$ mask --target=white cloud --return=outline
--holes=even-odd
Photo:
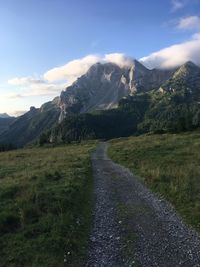
[[[25,97],[50,96],[54,96],[59,95],[61,91],[74,82],[77,78],[86,73],[91,66],[96,63],[99,62],[105,63],[110,62],[114,63],[122,67],[127,67],[131,65],[133,61],[130,57],[128,57],[121,53],[113,53],[109,54],[106,54],[102,56],[98,55],[89,55],[85,57],[78,59],[70,61],[64,65],[59,67],[54,68],[47,71],[43,76],[39,77],[16,77],[12,79],[8,80],[8,84],[14,86],[15,88],[18,87],[17,92],[15,89],[15,93],[11,93],[5,96],[6,98],[11,99],[21,99]]]
[[[121,67],[128,67],[132,65],[133,63],[133,59],[124,55],[125,54],[119,53],[113,53],[109,54],[106,54],[102,60],[106,62],[111,62],[116,64]]]
[[[140,60],[146,67],[151,68],[169,68],[178,66],[185,63],[187,61],[192,61],[198,65],[200,65],[200,33],[193,35],[193,37],[191,40],[165,48],[153,53],[146,57],[141,58]]]
[[[15,78],[8,80],[8,84],[12,85],[23,86],[24,86],[32,84],[42,84],[46,82],[42,79],[30,77],[20,77],[22,78],[15,77]]]
[[[19,99],[25,97],[21,94],[17,93],[12,93],[5,96],[6,97],[12,99]]]
[[[59,95],[60,93],[67,85],[66,83],[59,84],[49,83],[44,83],[46,84],[41,84],[37,86],[36,85],[32,85],[30,86],[30,90],[23,95],[27,96],[41,96],[56,95],[54,94]]]
[[[70,61],[64,65],[59,67],[54,68],[49,70],[41,77],[16,77],[12,79],[8,80],[8,84],[19,87],[16,93],[9,94],[7,97],[11,99],[17,99],[25,97],[36,96],[44,96],[59,95],[61,91],[71,84],[79,77],[86,73],[90,67],[94,64],[98,62],[106,63],[107,62],[111,62],[116,64],[122,67],[130,66],[132,63],[132,59],[128,57],[121,53],[112,53],[101,56],[99,55],[88,55],[88,56]]]
[[[193,30],[200,29],[200,17],[198,16],[188,16],[190,17],[181,18],[178,23],[177,28],[183,30]]]
[[[10,99],[18,99],[26,97],[30,97],[45,96],[54,96],[59,95],[62,90],[66,87],[66,83],[58,84],[51,83],[47,83],[43,82],[45,83],[35,84],[30,83],[29,85],[28,83],[26,88],[23,87],[19,89],[19,92],[15,93],[11,93],[5,96],[6,97]]]
[[[200,39],[200,32],[198,33],[193,34],[192,38],[193,36],[193,39],[199,40],[197,39]]]
[[[26,97],[48,96],[54,96],[59,95],[62,90],[67,86],[67,83],[52,83],[48,81],[41,77],[36,77],[32,76],[34,77],[16,77],[12,79],[8,80],[8,84],[13,86],[15,89],[15,93],[11,93],[5,96],[8,98],[11,99],[18,99]]]
[[[73,82],[79,77],[85,73],[87,72],[87,71],[91,66],[99,61],[100,61],[100,57],[96,55],[89,55],[80,59],[73,60],[69,62],[62,66],[51,69],[44,74],[44,78],[49,81],[67,80],[69,84]]]
[[[48,101],[52,98],[59,95],[61,91],[71,84],[79,77],[86,73],[91,66],[96,63],[99,62],[105,63],[110,62],[117,64],[121,67],[125,67],[129,66],[133,63],[132,59],[128,57],[121,53],[110,53],[112,54],[98,55],[93,55],[93,54],[77,59],[68,62],[64,65],[49,70],[41,76],[34,75],[29,77],[16,77],[7,81],[8,84],[2,85],[3,90],[6,86],[11,93],[4,95],[0,96],[0,108],[3,112],[7,111],[11,114],[16,116],[23,114],[25,109],[34,104],[39,106],[46,101]],[[15,110],[22,110],[23,110],[16,113],[15,114]]]
[[[172,12],[174,12],[178,10],[183,8],[185,6],[186,2],[183,0],[173,0],[171,1],[172,7]]]
[[[74,82],[77,78],[86,73],[90,67],[94,64],[98,62],[104,62],[102,63],[110,62],[114,63],[122,67],[123,66],[128,66],[132,63],[132,59],[128,57],[121,53],[110,53],[112,54],[107,54],[103,56],[97,55],[89,55],[85,57],[71,61],[62,66],[54,68],[48,71],[44,74],[44,79],[45,79],[51,82],[54,81],[67,80],[67,81],[69,85]]]
[[[9,115],[16,117],[20,116],[26,113],[28,111],[26,110],[17,110],[9,113],[11,114]]]

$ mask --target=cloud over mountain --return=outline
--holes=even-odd
[[[20,92],[16,94],[16,93],[8,95],[9,98],[19,98],[33,96],[45,96],[56,95],[67,86],[71,84],[79,77],[86,73],[90,67],[94,64],[98,62],[111,62],[116,64],[122,67],[126,67],[132,65],[132,58],[128,57],[121,53],[113,53],[109,54],[102,55],[89,55],[82,58],[76,59],[68,62],[64,65],[57,67],[51,69],[46,72],[40,77],[16,77],[12,79],[8,80],[8,84],[20,87]]]
[[[129,56],[127,56],[122,53],[110,53],[112,54],[107,54],[103,57],[101,61],[104,62],[109,62],[114,63],[119,66],[122,67],[129,67],[131,66],[133,62],[133,58],[132,58]]]
[[[12,98],[19,98],[33,96],[47,96],[58,95],[66,86],[70,85],[78,78],[87,72],[90,67],[94,64],[98,62],[104,63],[111,62],[116,64],[121,67],[130,67],[133,62],[133,58],[129,57],[122,53],[109,53],[111,54],[99,55],[88,55],[82,58],[77,59],[70,61],[65,64],[61,66],[56,67],[49,70],[42,75],[38,77],[17,77],[9,80],[8,83],[14,86],[18,86],[21,90],[16,94],[11,94],[7,97]],[[151,69],[154,68],[172,68],[180,65],[188,61],[192,61],[198,65],[200,65],[200,33],[198,33],[193,35],[192,39],[188,41],[170,46],[160,50],[140,59],[141,63],[142,63],[147,67]],[[185,21],[184,24],[182,21],[182,27],[188,25],[188,27],[194,24]]]
[[[146,67],[151,68],[170,68],[178,66],[185,63],[187,61],[193,61],[195,64],[200,65],[200,33],[196,34],[194,34],[191,40],[182,43],[176,44],[160,50],[140,59],[141,63],[143,63]]]
[[[64,65],[62,66],[56,67],[47,71],[48,72],[44,73],[44,79],[48,80],[49,81],[66,80],[70,83],[71,83],[76,80],[76,78],[80,76],[86,72],[92,65],[99,61],[99,56],[95,55],[89,55],[80,59],[77,59],[70,61]]]
[[[79,77],[87,72],[90,67],[94,64],[98,62],[111,62],[116,64],[122,67],[125,66],[129,66],[132,62],[131,58],[124,55],[125,54],[119,53],[112,53],[110,54],[106,54],[102,56],[100,55],[88,55],[88,56],[70,61],[64,65],[48,70],[44,75],[44,79],[50,81],[67,80],[68,84],[70,84],[76,80]]]

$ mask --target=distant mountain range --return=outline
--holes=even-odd
[[[35,140],[41,135],[41,133],[50,129],[59,121],[61,122],[66,118],[72,114],[80,114],[96,112],[98,111],[116,109],[120,100],[133,96],[144,94],[151,95],[151,112],[154,108],[157,113],[153,115],[155,119],[159,112],[158,105],[162,106],[164,103],[168,103],[171,98],[175,97],[180,99],[181,95],[187,95],[184,101],[184,104],[189,99],[198,105],[200,98],[200,68],[191,62],[187,62],[183,65],[175,69],[165,70],[155,69],[149,70],[135,59],[131,66],[121,67],[112,63],[98,63],[94,65],[82,76],[76,80],[73,84],[62,91],[60,96],[49,102],[44,104],[38,109],[32,107],[28,112],[14,120],[4,132],[0,134],[0,143],[7,142],[13,142],[18,146],[22,146]],[[148,120],[153,121],[149,109],[145,116],[149,116]]]
[[[9,118],[10,116],[6,113],[0,113],[0,118]]]
[[[8,128],[4,132],[0,134],[0,143],[11,143],[19,147],[23,146],[28,143],[32,142],[38,138],[42,132],[47,130],[51,128],[58,120],[60,112],[59,103],[59,96],[52,101],[48,102],[44,104],[38,109],[31,107],[30,110],[23,115],[16,118],[10,123]],[[1,120],[0,125],[1,127]]]
[[[6,113],[0,113],[0,136],[1,134],[2,133],[9,129],[10,124],[11,125],[15,118],[10,116]]]

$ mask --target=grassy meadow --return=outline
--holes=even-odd
[[[0,252],[1,256],[0,263],[0,267],[16,267],[20,266],[33,267],[38,267],[83,266],[85,257],[87,243],[88,233],[91,221],[92,195],[92,176],[89,155],[95,144],[90,142],[83,144],[62,146],[51,148],[40,148],[24,149],[13,151],[0,153]]]
[[[110,142],[109,155],[114,161],[123,165],[131,169],[134,173],[138,175],[150,189],[169,200],[175,207],[184,220],[189,224],[193,226],[196,230],[200,232],[200,132],[190,132],[192,133],[153,135],[145,135],[137,137],[122,138],[113,140]]]

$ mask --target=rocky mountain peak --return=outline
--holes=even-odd
[[[136,69],[137,70],[144,71],[148,71],[150,70],[146,68],[142,63],[135,59],[133,60],[133,64],[132,68]]]
[[[191,77],[192,76],[196,76],[199,72],[200,74],[200,68],[192,62],[190,61],[187,62],[178,68],[176,72],[174,73],[173,78],[178,79],[187,79]]]
[[[190,68],[198,68],[198,66],[194,63],[191,61],[187,61],[187,62],[182,65],[182,66]]]
[[[57,110],[55,109],[59,109],[59,105],[60,99],[59,97],[55,97],[53,100],[45,103],[40,107],[40,112],[45,112],[53,109]]]
[[[30,112],[35,112],[37,109],[33,106],[30,107]]]
[[[124,97],[135,94],[137,92],[143,92],[159,88],[160,85],[169,78],[172,72],[171,71],[153,70],[148,69],[137,60],[133,60],[132,64],[121,67],[114,63],[97,63],[91,66],[87,73],[78,78],[74,83],[63,91],[60,96],[60,104],[61,112],[60,121],[65,117],[67,113],[74,112],[90,112],[96,110],[109,109],[117,107],[119,100]]]
[[[113,73],[114,74],[121,72],[121,68],[117,65],[113,63],[102,63],[98,62],[90,67],[86,74],[79,78],[78,80],[81,81],[86,79],[92,81],[100,79],[103,83],[103,78],[110,80],[110,79]]]

